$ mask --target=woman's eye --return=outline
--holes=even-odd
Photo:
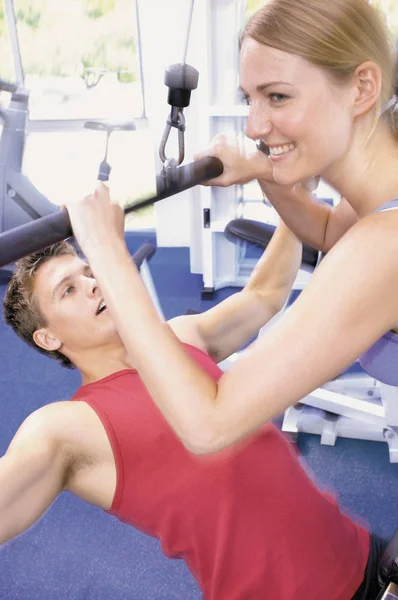
[[[270,97],[273,102],[278,103],[279,103],[287,99],[287,96],[283,94],[270,94]]]

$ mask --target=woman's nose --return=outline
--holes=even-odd
[[[255,140],[262,139],[266,139],[272,129],[272,125],[269,118],[269,115],[263,110],[260,111],[256,106],[252,105],[250,108],[248,119],[246,127],[246,136],[251,139]]]

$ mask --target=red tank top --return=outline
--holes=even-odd
[[[362,582],[369,552],[369,533],[341,513],[333,497],[317,488],[301,466],[296,455],[283,435],[269,422],[243,442],[209,456],[194,456],[184,448],[148,394],[136,370],[122,370],[99,381],[80,388],[72,399],[87,402],[100,417],[113,449],[117,471],[117,487],[110,513],[119,519],[160,540],[163,552],[168,557],[184,559],[203,592],[205,600],[262,600],[267,598],[281,600],[350,600]],[[217,381],[222,373],[212,359],[198,349],[185,345],[186,349],[198,364]]]

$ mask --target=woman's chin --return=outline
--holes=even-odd
[[[274,168],[273,173],[273,177],[274,181],[277,185],[286,186],[293,186],[301,181],[301,179],[295,176],[290,172],[284,172],[280,170]]]

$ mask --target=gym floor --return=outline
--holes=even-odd
[[[59,497],[39,522],[28,531],[0,548],[0,599],[7,600],[194,600],[202,598],[194,580],[182,561],[168,560],[161,554],[159,543],[65,492]],[[300,453],[318,483],[336,495],[347,512],[376,533],[385,537],[390,537],[398,526],[397,502],[398,494],[398,465],[390,465],[387,446],[383,443],[339,439],[335,447],[320,446],[319,437],[301,434],[299,438]],[[0,374],[0,456],[5,452],[15,432],[26,416],[44,404],[69,398],[80,384],[79,376],[27,347],[0,321],[0,351],[2,359]],[[170,319],[189,310],[204,311],[237,290],[233,288],[220,289],[212,299],[201,300],[201,275],[191,275],[189,268],[189,250],[185,248],[160,248],[150,262],[151,271],[165,316]],[[127,238],[130,251],[134,252],[145,241],[154,241],[154,234],[129,234]],[[0,297],[2,301],[6,285],[6,278],[0,274]]]

